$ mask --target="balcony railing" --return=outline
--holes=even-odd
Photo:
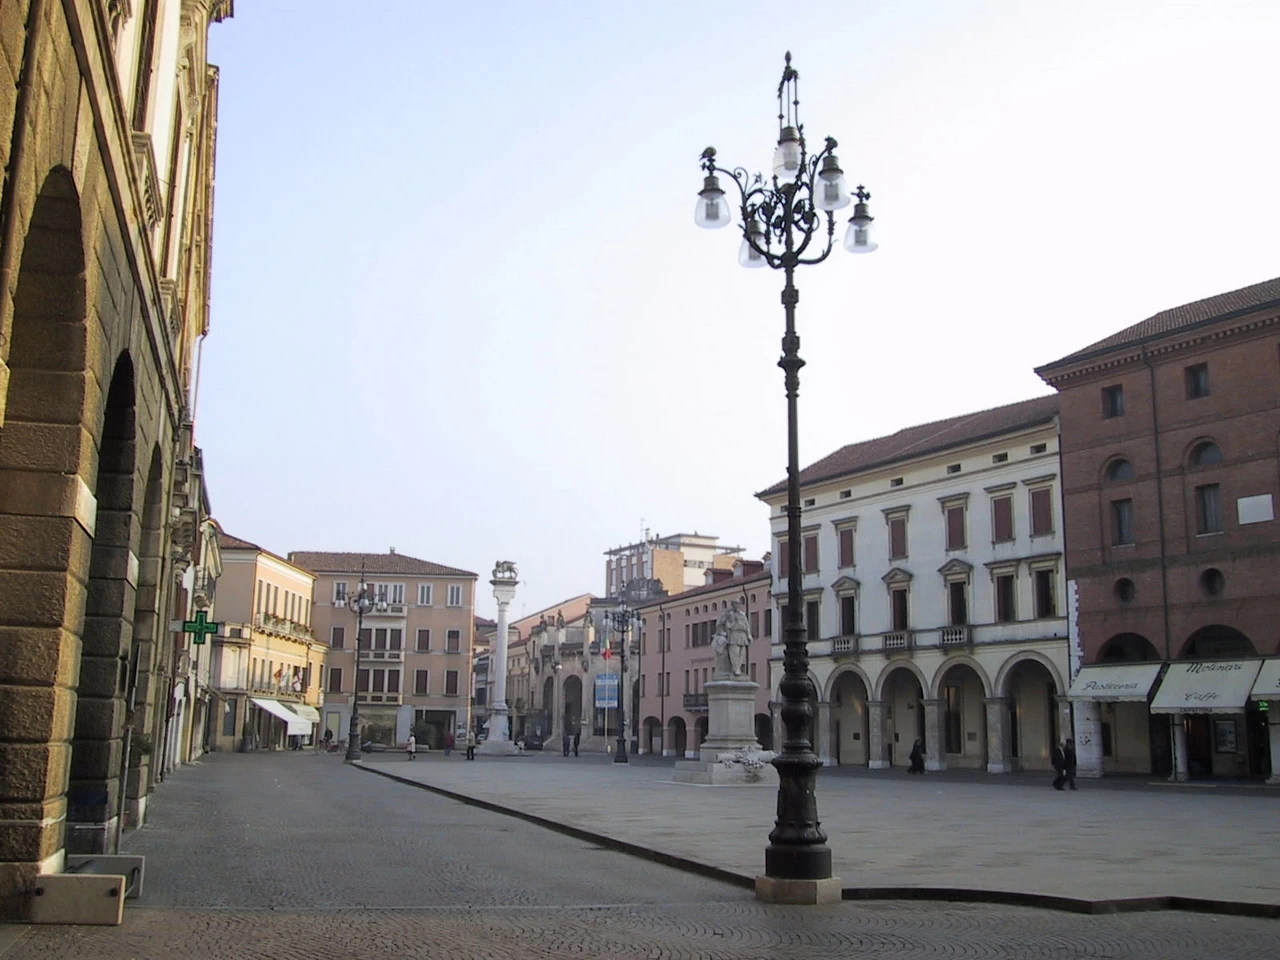
[[[914,647],[914,639],[912,631],[904,630],[884,634],[882,638],[882,648],[886,654],[903,653],[909,653]]]
[[[254,626],[260,630],[305,641],[310,641],[315,639],[313,631],[308,627],[285,618],[265,613],[260,613],[255,616]]]
[[[402,701],[402,693],[372,693],[360,692],[358,695],[358,702],[364,704],[400,704]]]
[[[966,645],[970,642],[970,634],[968,625],[954,625],[941,628],[941,643],[943,647]]]
[[[407,605],[403,602],[392,602],[384,600],[379,600],[374,603],[372,609],[364,615],[367,617],[405,617],[407,613]]]
[[[839,636],[832,639],[832,654],[850,654],[859,652],[859,637],[855,635],[849,636]]]
[[[273,682],[254,681],[249,686],[250,693],[264,695],[274,699],[294,701],[301,701],[304,697],[305,690],[295,691],[292,687],[292,678],[287,681]]]
[[[708,699],[706,693],[687,693],[683,695],[683,704],[685,709],[693,711],[704,711],[708,709]]]
[[[359,658],[361,661],[396,662],[402,662],[404,658],[404,650],[374,649],[371,650],[360,646],[359,651]]]

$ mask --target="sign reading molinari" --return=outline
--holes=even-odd
[[[1243,672],[1245,664],[1238,662],[1193,662],[1185,665],[1185,672],[1189,674]]]

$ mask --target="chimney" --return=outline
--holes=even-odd
[[[389,554],[391,555],[395,555],[396,553],[396,549],[393,545],[389,549]]]

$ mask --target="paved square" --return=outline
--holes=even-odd
[[[1280,847],[1280,791],[1083,782],[1077,792],[1051,790],[1047,778],[953,778],[945,774],[910,777],[896,770],[852,775],[823,770],[818,779],[819,813],[833,852],[835,870],[846,887],[937,886],[1025,892],[1092,900],[1174,895],[1280,905],[1280,873],[1273,858]],[[556,755],[471,761],[435,754],[411,763],[393,755],[374,756],[366,766],[752,877],[763,870],[763,849],[775,816],[776,790],[766,787],[706,787],[671,783],[671,766],[654,762],[612,765],[599,756],[564,759]]]

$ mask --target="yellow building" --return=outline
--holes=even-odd
[[[214,750],[278,749],[308,743],[317,733],[323,699],[321,682],[326,646],[316,640],[311,626],[315,575],[257,545],[218,530],[223,572],[218,584],[218,614],[221,626],[215,638],[211,680],[217,697],[210,741]]]

